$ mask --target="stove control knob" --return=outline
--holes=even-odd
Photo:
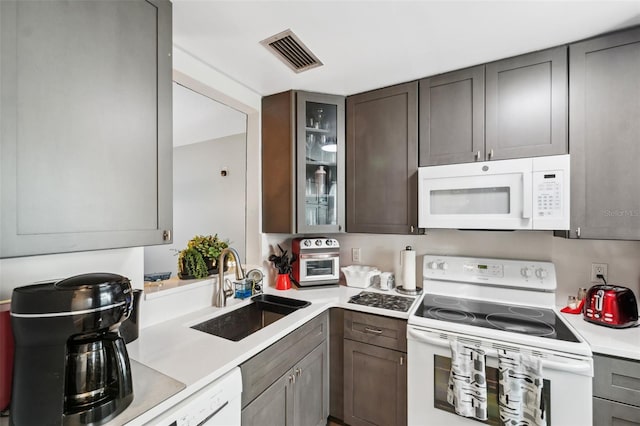
[[[325,241],[325,242],[327,246],[331,246],[332,244],[332,240],[328,239]]]
[[[530,268],[525,267],[521,269],[521,275],[526,278],[532,277],[533,273]]]
[[[443,271],[448,269],[448,264],[445,262],[441,262],[437,265],[438,267],[438,269],[444,270]]]
[[[433,262],[429,262],[428,267],[431,269],[437,269],[438,267],[438,263],[434,261]]]
[[[537,268],[539,269],[536,269],[535,273],[538,278],[543,279],[547,277],[548,275],[547,271],[546,270],[542,268]]]
[[[315,240],[315,245],[317,246],[321,246],[322,244],[322,240],[318,239],[319,240]]]
[[[311,246],[311,241],[309,240],[304,240],[304,243],[303,241],[304,246],[308,247]]]

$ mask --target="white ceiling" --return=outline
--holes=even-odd
[[[173,40],[176,45],[261,95],[266,95],[293,89],[348,95],[578,40],[640,23],[640,1],[409,1],[255,1],[173,0]],[[288,28],[292,29],[325,65],[296,75],[261,45],[260,41]]]
[[[246,132],[246,115],[223,104],[173,82],[173,143],[174,147],[207,141]]]

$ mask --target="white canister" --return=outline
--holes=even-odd
[[[383,272],[382,274],[381,272],[380,285],[380,289],[383,290],[389,290],[394,288],[395,280],[394,274],[391,272]]]

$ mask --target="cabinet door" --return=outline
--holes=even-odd
[[[353,426],[368,425],[383,425],[387,426],[406,425],[407,419],[407,380],[406,353],[400,352],[346,339],[344,343],[344,405],[345,422]]]
[[[580,238],[640,240],[640,168],[637,163],[640,156],[640,62],[640,30],[636,29],[590,40],[570,46],[570,108],[571,160],[571,236],[576,236],[576,229],[580,229]]]
[[[74,2],[54,0],[50,1],[1,1],[1,53],[3,60],[1,66],[1,225],[0,257],[6,257],[168,243],[172,220],[171,3],[164,0],[144,1]]]
[[[486,65],[486,152],[485,159],[492,160],[564,154],[568,152],[567,131],[567,48],[563,46],[556,48],[533,53],[495,62]]]
[[[345,230],[345,155],[344,134],[345,106],[343,97],[302,92],[297,92],[297,163],[297,233],[328,232],[336,233]]]
[[[293,389],[294,412],[293,421],[294,425],[322,426],[326,425],[329,412],[329,401],[328,350],[326,342],[320,345],[304,358],[299,364],[294,367],[293,372],[295,376],[295,383]]]
[[[593,426],[640,426],[640,407],[637,407],[595,397],[593,399]]]
[[[292,425],[293,413],[294,408],[292,396],[293,388],[293,371],[289,371],[270,386],[241,411],[241,424],[244,426],[250,426],[279,425],[283,426]]]
[[[417,232],[417,140],[418,130],[417,119],[418,109],[417,100],[418,82],[412,82],[352,96],[347,98],[347,232],[411,234]]]
[[[419,165],[424,166],[472,162],[484,159],[484,65],[427,78],[420,81],[420,120]]]

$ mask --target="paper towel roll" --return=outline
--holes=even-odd
[[[406,249],[401,252],[401,260],[403,287],[404,290],[416,290],[416,258],[415,251],[412,250],[411,246],[407,246]]]

